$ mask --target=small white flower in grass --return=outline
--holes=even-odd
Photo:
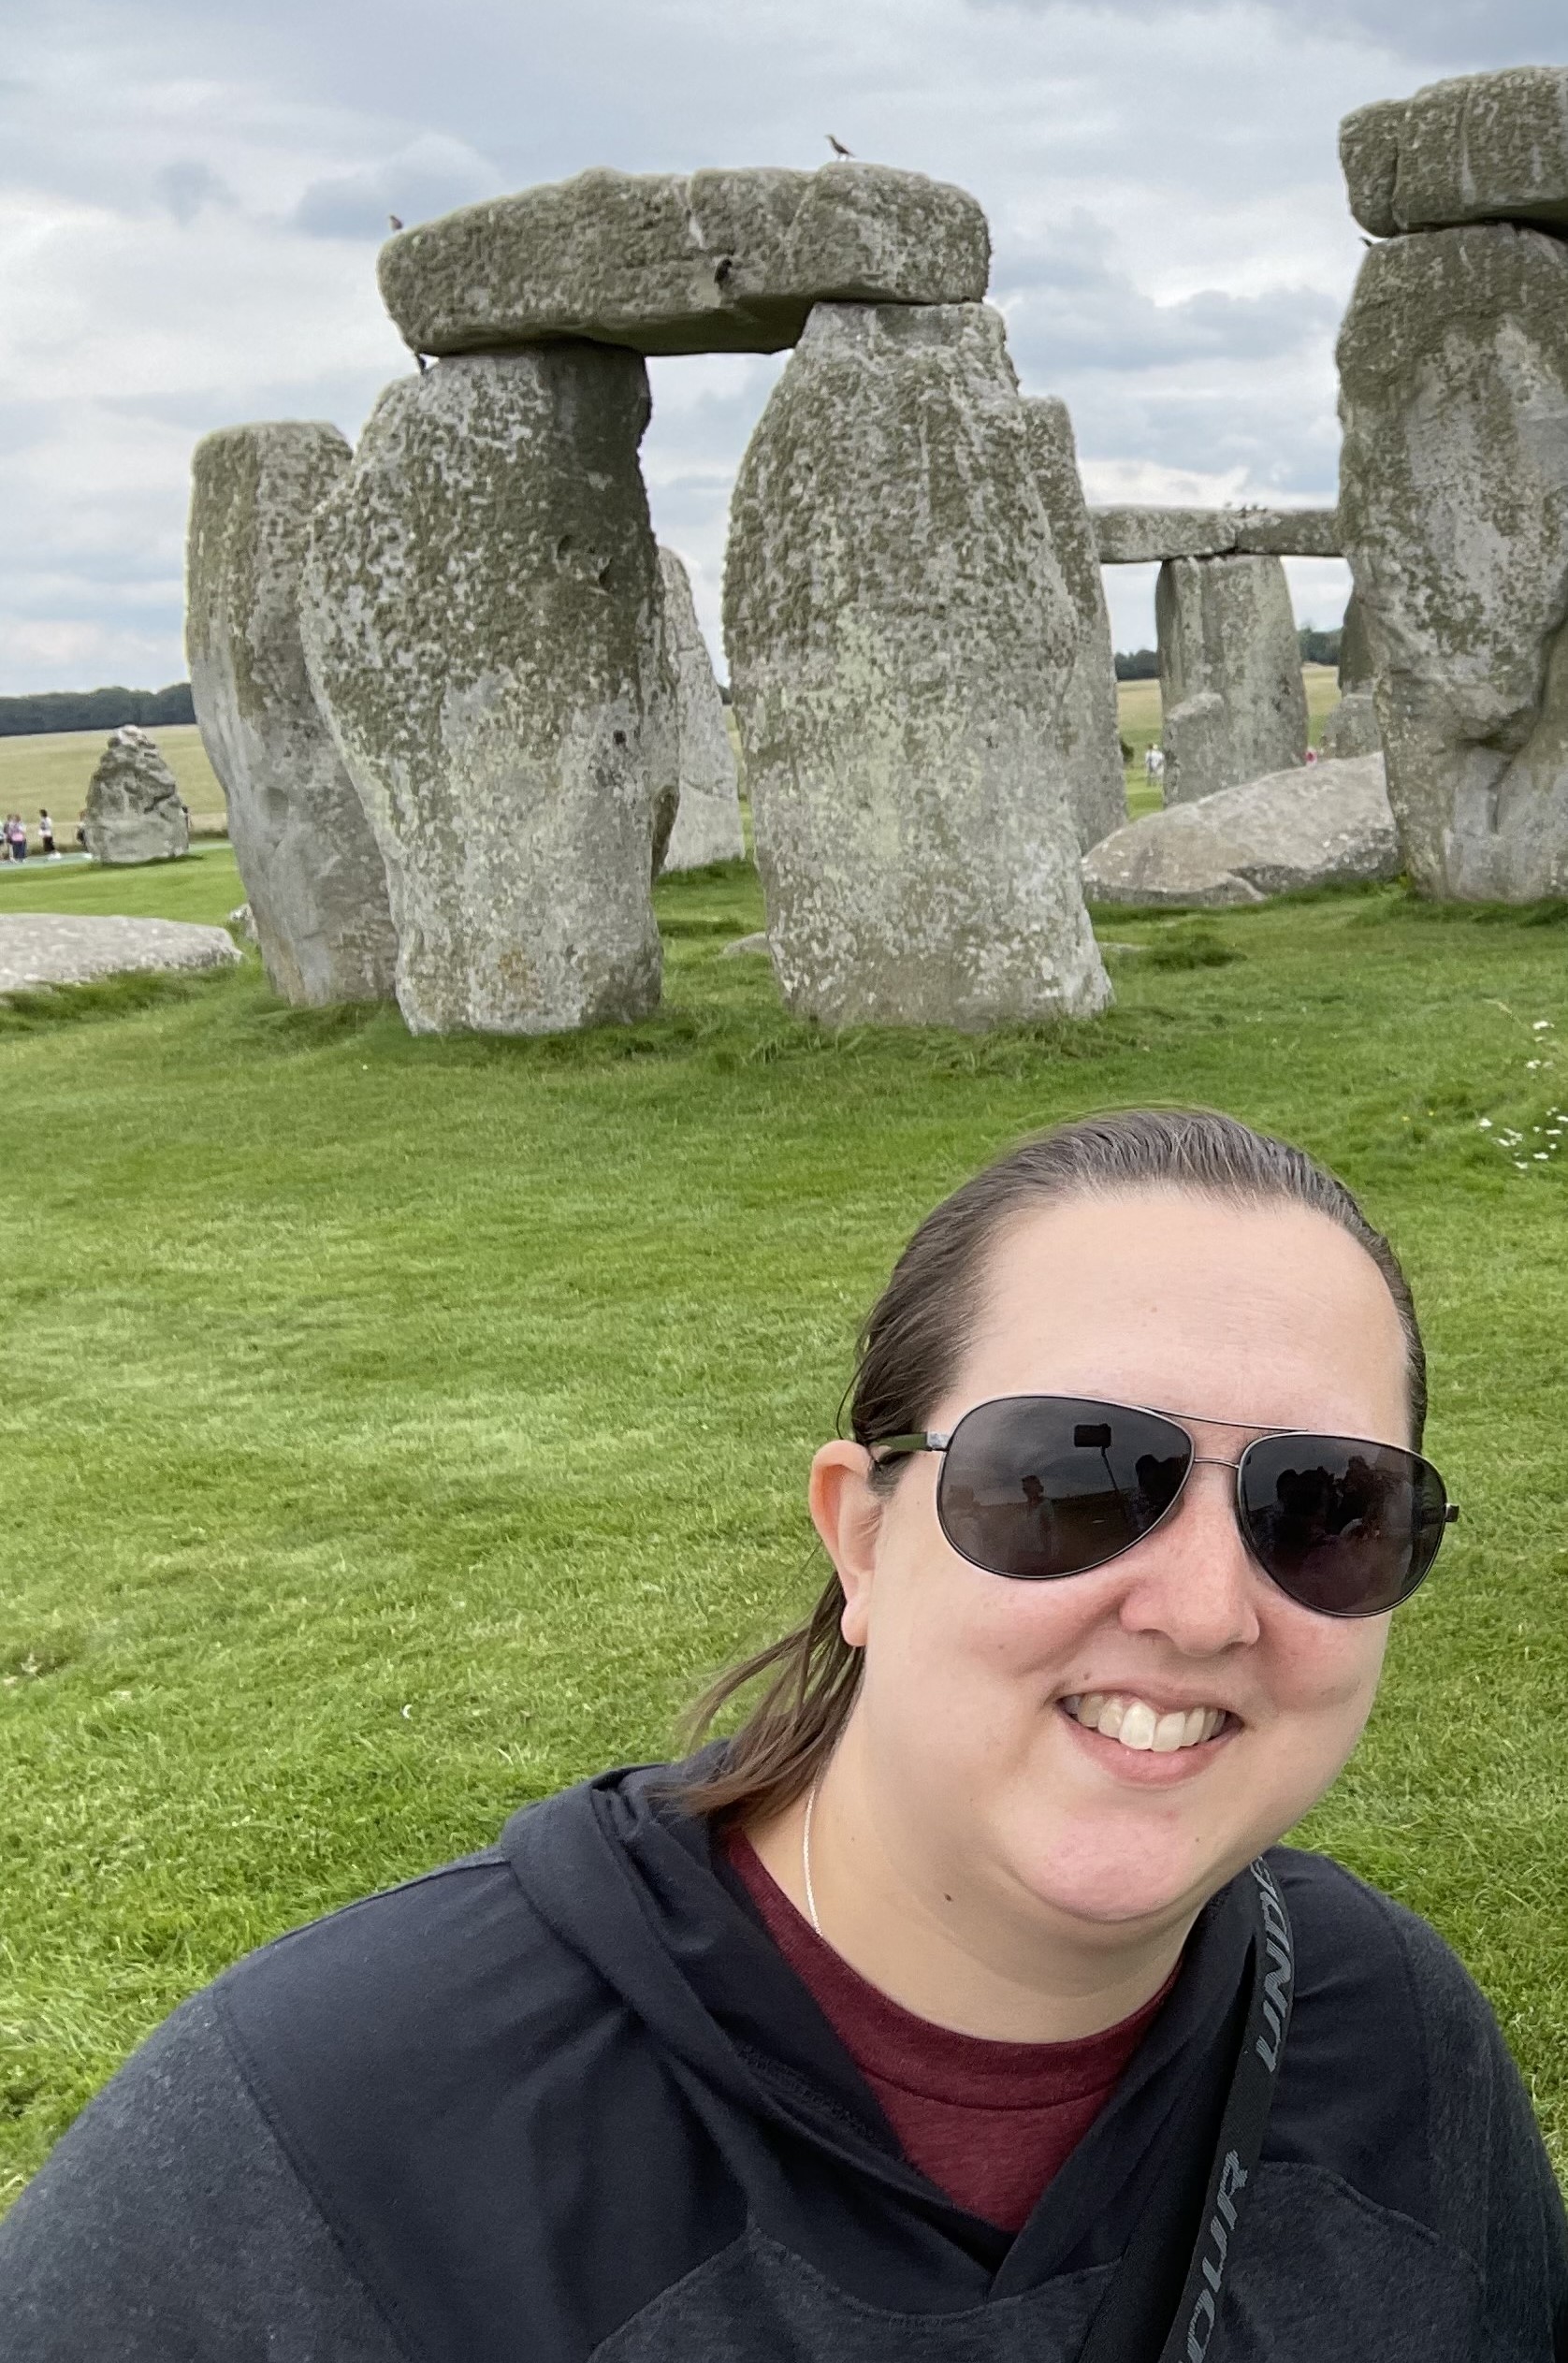
[[[1540,1059],[1533,1059],[1525,1063],[1526,1071],[1536,1071],[1542,1066],[1543,1063]]]
[[[1485,1131],[1492,1129],[1492,1119],[1483,1117],[1477,1120],[1478,1128]]]
[[[1551,1029],[1552,1022],[1548,1019],[1544,1019],[1533,1022],[1532,1030],[1537,1032]]]
[[[1528,1160],[1516,1157],[1513,1161],[1517,1168],[1522,1171],[1528,1171]]]
[[[400,1708],[400,1715],[403,1719],[411,1719],[411,1714],[412,1710],[410,1704],[406,1703]]]
[[[1543,1162],[1547,1161],[1548,1153],[1545,1152],[1532,1153],[1534,1161],[1538,1161]]]

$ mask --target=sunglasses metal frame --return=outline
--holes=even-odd
[[[1448,1498],[1445,1485],[1435,1465],[1412,1447],[1368,1438],[1330,1435],[1330,1431],[1263,1426],[1170,1412],[1156,1407],[1090,1397],[1039,1395],[989,1398],[968,1409],[951,1430],[913,1433],[875,1440],[866,1447],[878,1464],[925,1452],[944,1457],[957,1431],[974,1413],[996,1404],[1033,1401],[1093,1404],[1113,1412],[1134,1412],[1168,1423],[1183,1434],[1192,1452],[1188,1466],[1169,1503],[1143,1531],[1105,1557],[1058,1577],[1016,1577],[973,1558],[951,1534],[942,1514],[938,1478],[937,1515],[947,1541],[965,1561],[1006,1581],[1065,1581],[1100,1570],[1135,1548],[1171,1518],[1182,1503],[1193,1470],[1199,1466],[1228,1468],[1236,1473],[1234,1502],[1238,1529],[1248,1555],[1267,1581],[1306,1612],[1349,1621],[1393,1611],[1389,1609],[1353,1610],[1318,1608],[1298,1598],[1265,1564],[1254,1544],[1242,1512],[1241,1471],[1253,1444],[1284,1437],[1315,1438],[1341,1443],[1362,1443],[1374,1450],[1401,1452],[1432,1471],[1444,1492],[1444,1529],[1459,1521],[1459,1506]],[[1188,1422],[1247,1433],[1252,1440],[1236,1460],[1227,1460],[1200,1454]],[[1438,1556],[1436,1547],[1416,1583],[1391,1605],[1402,1606],[1426,1579]]]

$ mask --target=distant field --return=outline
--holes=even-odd
[[[1147,749],[1160,741],[1161,711],[1159,689],[1156,680],[1118,684],[1120,735],[1133,751],[1126,772],[1130,810],[1134,818],[1160,806],[1160,793],[1145,780],[1144,759]],[[1302,668],[1309,713],[1309,743],[1315,747],[1320,744],[1324,720],[1340,697],[1335,668],[1308,664]]]
[[[20,812],[33,829],[41,806],[52,812],[62,843],[72,843],[91,776],[109,735],[105,730],[0,738],[0,808]],[[151,732],[173,773],[200,834],[212,834],[199,823],[226,820],[224,794],[207,758],[196,724],[159,726]]]
[[[64,843],[70,843],[91,776],[108,736],[97,731],[0,738],[0,811],[19,810],[32,826],[41,805],[52,811]],[[160,727],[152,732],[176,777],[200,834],[214,834],[211,824],[226,821],[225,800],[194,724]],[[1127,773],[1130,807],[1135,814],[1156,807],[1159,798],[1144,779],[1143,761],[1146,749],[1159,740],[1161,723],[1158,682],[1148,681],[1119,684],[1120,733],[1133,751]],[[1328,666],[1304,667],[1312,745],[1319,744],[1324,718],[1339,698],[1335,673]],[[725,716],[738,761],[739,748],[732,714]]]

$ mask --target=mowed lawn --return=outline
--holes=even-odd
[[[810,1450],[835,1428],[858,1321],[915,1221],[985,1156],[1034,1126],[1107,1103],[1209,1101],[1303,1140],[1349,1177],[1409,1260],[1433,1352],[1431,1447],[1464,1509],[1437,1574],[1396,1621],[1386,1688],[1361,1751],[1303,1834],[1436,1921],[1489,1992],[1568,2167],[1568,1787],[1553,1740],[1568,1679],[1568,1424],[1562,1419],[1568,1182],[1558,1147],[1568,1002],[1564,912],[1439,915],[1385,889],[1197,920],[1100,914],[1119,995],[1108,1017],[1067,1033],[822,1035],[780,1012],[765,961],[721,952],[762,920],[755,876],[739,866],[661,886],[667,1007],[641,1026],[544,1042],[411,1039],[392,1011],[295,1013],[270,998],[254,960],[214,979],[115,986],[0,1010],[0,1139],[6,1261],[0,1319],[6,1512],[0,1645],[0,2192],[11,2196],[78,2107],[154,2021],[236,1955],[306,1917],[486,1841],[514,1807],[608,1762],[665,1753],[683,1705],[714,1668],[798,1615],[820,1582],[801,1496]],[[222,851],[115,877],[38,870],[10,882],[0,908],[105,906],[215,919],[240,897]]]

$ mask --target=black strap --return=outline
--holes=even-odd
[[[1255,1924],[1249,1943],[1249,1974],[1242,1979],[1218,2052],[1223,2070],[1187,2116],[1179,2155],[1140,2216],[1116,2274],[1096,2312],[1079,2363],[1207,2363],[1224,2280],[1263,2140],[1291,2014],[1294,1956],[1290,1925],[1283,1896],[1261,1858],[1249,1866]]]

